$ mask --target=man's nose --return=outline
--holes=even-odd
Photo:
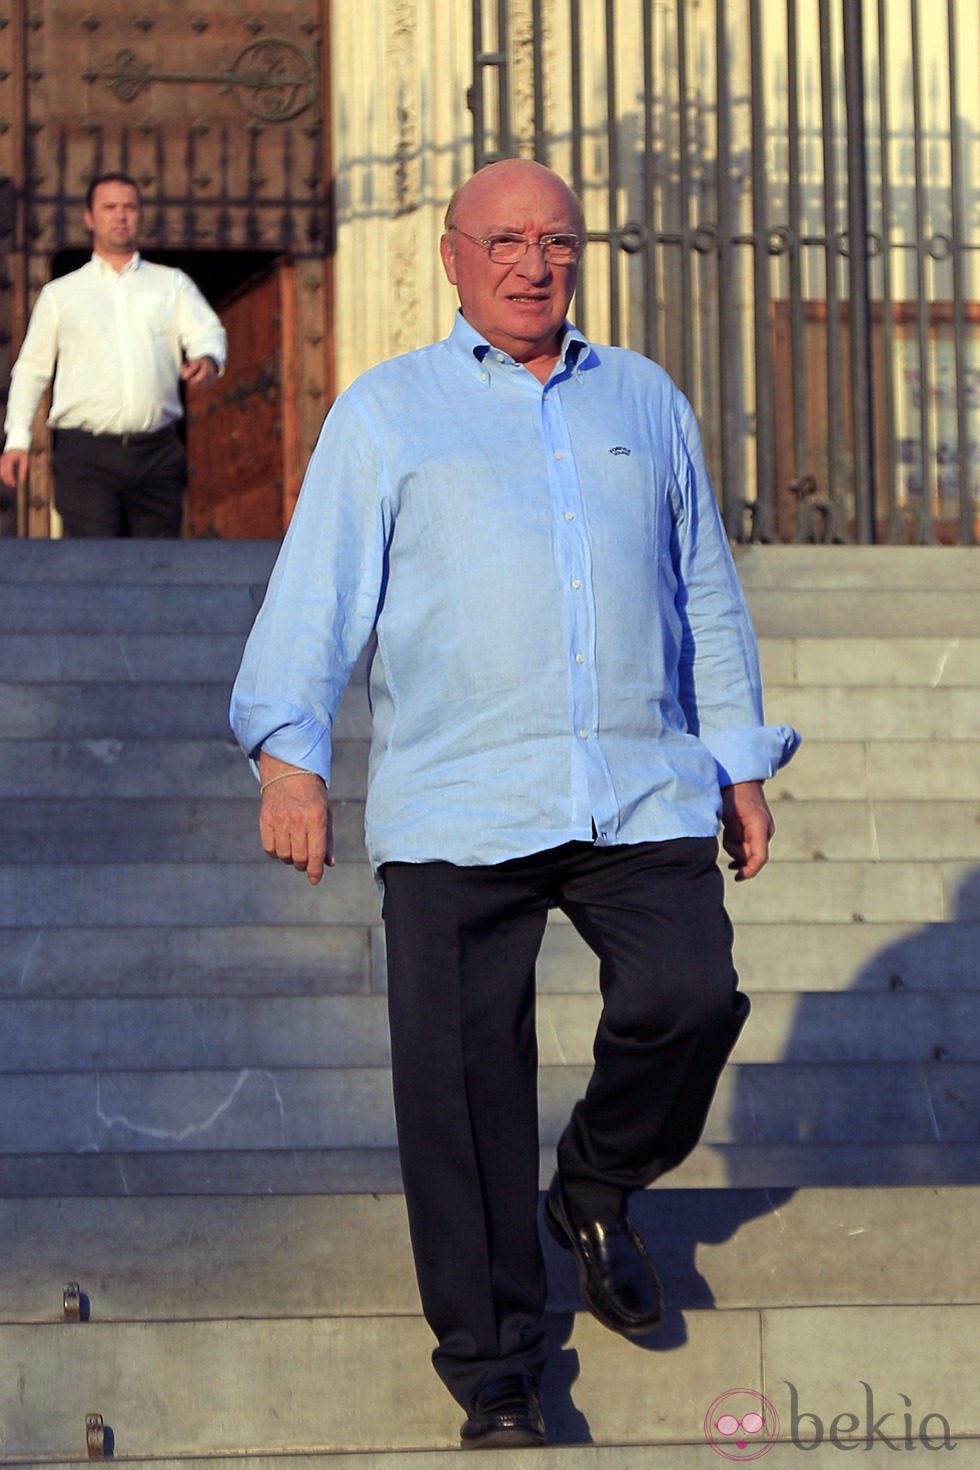
[[[540,281],[550,276],[551,268],[544,255],[543,247],[539,241],[528,242],[523,256],[516,264],[516,269],[528,279]]]

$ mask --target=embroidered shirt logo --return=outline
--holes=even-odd
[[[622,445],[618,445],[610,448],[610,454],[615,455],[624,455],[628,456],[632,453],[630,448]]]

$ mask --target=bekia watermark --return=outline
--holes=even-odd
[[[880,1411],[871,1384],[858,1380],[864,1397],[856,1412],[848,1408],[829,1417],[802,1407],[798,1387],[787,1380],[786,1386],[789,1391],[788,1441],[805,1452],[824,1444],[845,1451],[882,1445],[891,1450],[955,1450],[950,1424],[943,1414],[931,1410],[919,1416],[906,1393],[897,1394],[903,1407]],[[726,1459],[745,1463],[762,1457],[779,1437],[780,1419],[772,1402],[761,1393],[751,1389],[731,1389],[718,1396],[710,1405],[704,1419],[704,1435],[713,1448]]]
[[[758,1459],[767,1452],[778,1436],[779,1418],[773,1405],[764,1395],[753,1389],[732,1389],[718,1396],[710,1405],[705,1416],[704,1430],[707,1440],[718,1453],[728,1459],[743,1463]]]

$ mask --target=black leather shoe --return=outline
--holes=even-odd
[[[488,1384],[476,1395],[470,1407],[469,1415],[461,1428],[461,1448],[480,1449],[543,1446],[547,1442],[541,1410],[540,1392],[536,1382],[526,1375],[515,1374],[503,1377]]]
[[[579,1221],[573,1218],[556,1174],[549,1189],[544,1206],[545,1223],[557,1243],[573,1253],[578,1268],[582,1298],[589,1309],[604,1326],[629,1338],[642,1337],[659,1327],[664,1320],[664,1303],[662,1287],[642,1241],[625,1212],[621,1221],[611,1225],[596,1221]]]

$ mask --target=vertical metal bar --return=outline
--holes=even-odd
[[[677,0],[676,16],[677,36],[678,104],[678,222],[680,261],[680,342],[681,346],[680,385],[689,399],[694,394],[694,322],[695,310],[692,285],[693,276],[690,209],[691,205],[691,163],[690,108],[688,93],[688,50],[686,12],[686,0]],[[721,105],[719,100],[719,129]]]
[[[863,4],[842,0],[848,171],[848,215],[850,314],[850,353],[853,438],[855,538],[861,545],[875,542],[875,499],[870,290],[868,261],[867,150],[865,114]]]
[[[965,188],[959,135],[958,80],[958,57],[955,39],[955,0],[947,0],[951,190],[951,215],[954,355],[956,386],[957,456],[960,544],[971,545],[976,543],[976,511],[971,472],[971,446],[969,436],[969,412],[965,347],[966,337],[964,263],[963,252],[966,247],[964,212]]]
[[[550,150],[545,118],[544,50],[543,33],[544,29],[543,10],[543,0],[533,0],[532,11],[533,81],[534,93],[534,158],[547,166],[550,161]]]
[[[773,540],[775,533],[775,455],[773,389],[771,364],[768,235],[768,198],[766,160],[765,87],[762,24],[757,0],[753,0],[749,14],[750,33],[751,121],[753,235],[754,321],[756,421],[756,496],[754,510],[753,539],[765,542]]]
[[[791,250],[789,261],[790,319],[790,347],[793,412],[793,480],[800,483],[808,468],[808,441],[806,421],[806,382],[805,317],[803,287],[803,224],[801,166],[800,78],[797,0],[787,0],[788,100],[788,179]]]
[[[718,307],[721,431],[722,510],[727,533],[732,541],[744,540],[745,493],[738,449],[739,401],[738,391],[741,374],[732,358],[741,351],[734,308],[734,213],[731,200],[731,98],[729,78],[726,6],[723,0],[717,0],[716,15],[717,165],[717,208],[719,227],[718,252]]]
[[[619,197],[620,179],[619,172],[615,53],[616,43],[615,0],[605,0],[605,59],[607,176],[607,216],[609,235],[609,298],[610,342],[619,346],[621,334],[621,299],[619,257]]]
[[[582,81],[581,73],[580,0],[570,0],[569,15],[571,56],[570,61],[571,149],[572,186],[576,194],[583,200],[584,189]],[[588,334],[588,328],[586,271],[579,274],[576,296],[576,323]]]
[[[484,14],[481,0],[472,0],[473,54],[474,79],[467,96],[468,105],[474,119],[474,167],[479,168],[494,158],[511,155],[513,148],[510,104],[509,27],[508,0],[497,0],[496,15],[497,33],[495,50],[488,50],[485,43]],[[488,146],[486,71],[494,70],[496,82],[496,135],[494,145]]]
[[[497,57],[499,137],[497,155],[507,157],[513,153],[513,134],[511,120],[510,93],[510,32],[508,0],[497,0]]]
[[[482,0],[472,0],[471,11],[473,62],[473,79],[467,94],[467,104],[473,118],[473,166],[475,171],[483,167],[487,160],[486,147],[486,129],[483,56],[483,19]]]
[[[837,275],[836,185],[834,95],[830,0],[820,0],[819,9],[823,152],[823,188],[826,276],[825,287],[826,309],[826,356],[828,420],[827,468],[831,523],[840,525],[842,493],[839,459],[843,451],[844,434],[840,353],[840,302]]]
[[[913,140],[916,241],[917,326],[920,390],[920,423],[919,427],[922,503],[919,512],[919,540],[929,543],[935,542],[932,508],[932,485],[935,460],[931,412],[932,378],[929,361],[930,309],[926,271],[926,216],[921,88],[922,82],[918,0],[909,0],[910,6],[913,107]]]
[[[655,173],[654,68],[655,60],[653,7],[645,4],[642,11],[643,41],[644,134],[642,219],[644,232],[643,268],[643,352],[653,359],[657,358],[657,320],[658,316],[655,229]]]
[[[880,162],[882,228],[882,344],[886,461],[886,499],[888,522],[887,540],[900,541],[905,539],[898,502],[895,394],[895,333],[894,288],[892,265],[891,223],[893,214],[890,149],[890,111],[888,99],[889,51],[886,11],[888,0],[878,0],[878,26],[877,49],[879,62],[878,109],[881,153]]]

